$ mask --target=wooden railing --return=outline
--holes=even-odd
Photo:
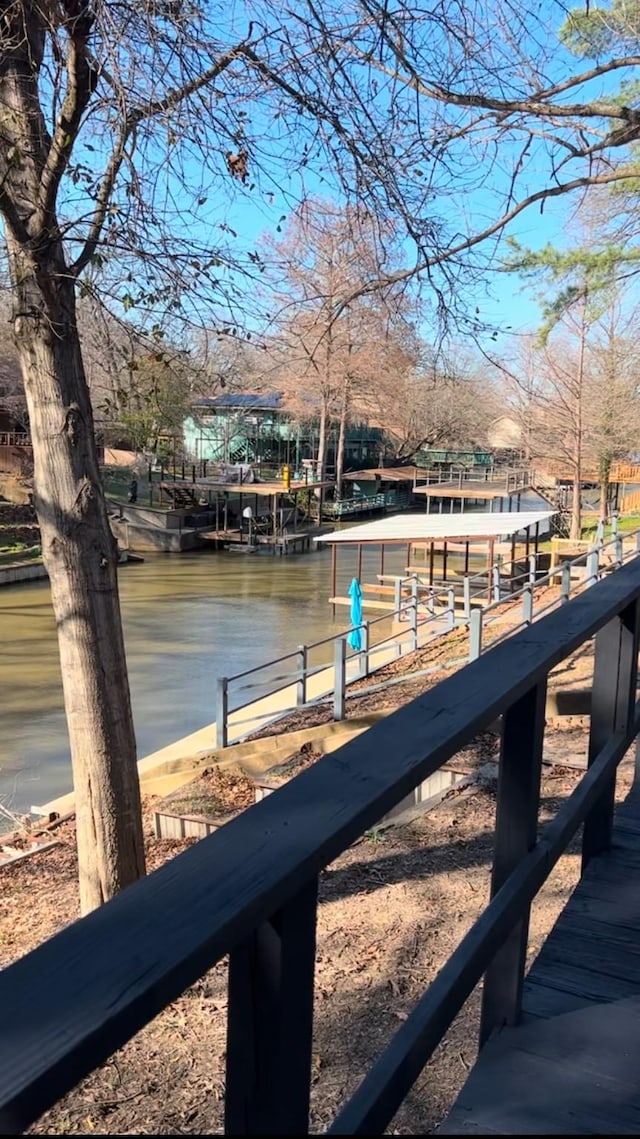
[[[491,900],[329,1128],[333,1134],[382,1133],[468,996],[484,975],[480,1038],[483,1043],[497,1026],[517,1022],[520,1010],[529,914],[532,901],[582,822],[583,866],[611,843],[616,768],[640,728],[636,694],[640,597],[640,558],[635,560],[391,715],[92,914],[67,928],[0,973],[0,1125],[5,1133],[20,1132],[228,953],[230,962],[226,1064],[225,1130],[228,1134],[308,1133],[318,879],[324,867],[499,716],[503,717]],[[596,633],[587,772],[551,822],[537,835],[548,673]]]
[[[640,511],[640,491],[634,491],[623,496],[621,507],[621,510],[623,514],[635,513]]]
[[[609,477],[609,482],[633,483],[640,484],[640,465],[626,463],[616,462],[611,465]]]
[[[31,444],[30,436],[26,433],[8,432],[0,432],[0,446],[16,446],[21,447],[30,446]]]

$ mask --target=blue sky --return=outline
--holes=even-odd
[[[251,96],[229,111],[230,120],[241,115],[260,140],[263,155],[262,170],[251,169],[250,178],[257,186],[251,193],[228,177],[223,157],[232,137],[214,126],[207,138],[204,155],[198,163],[196,145],[185,144],[178,166],[186,176],[186,186],[164,171],[165,141],[161,131],[148,146],[148,157],[159,165],[157,197],[169,199],[177,244],[200,239],[214,249],[218,240],[225,242],[224,225],[236,231],[238,237],[229,237],[230,257],[240,261],[267,230],[274,234],[281,216],[290,212],[301,182],[300,144],[310,133],[291,116],[273,116],[271,105]],[[500,213],[510,187],[511,165],[518,154],[515,136],[493,153],[494,125],[489,119],[474,139],[464,139],[455,153],[440,167],[437,157],[432,161],[434,192],[433,215],[449,223],[451,231],[470,233],[481,229]],[[499,274],[489,267],[484,275],[484,286],[464,296],[472,310],[478,306],[480,320],[522,331],[537,327],[541,316],[534,292],[511,275]],[[548,242],[565,246],[565,220],[575,205],[568,198],[548,201],[542,214],[537,206],[522,214],[509,232],[525,246],[536,248]],[[563,17],[560,4],[546,31],[550,55],[548,73],[551,80],[564,77],[579,64],[557,42],[557,30]],[[529,148],[524,175],[525,193],[538,189],[550,175],[552,144],[535,143]],[[242,304],[246,298],[246,321],[252,324],[252,303],[256,289],[254,281],[244,282],[234,273],[233,282],[238,285],[238,318],[243,319]],[[205,284],[193,299],[211,328],[215,318],[214,301]],[[410,141],[406,167],[429,165],[421,135],[415,143]],[[328,196],[331,177],[323,184],[308,166],[304,172],[307,191]],[[619,76],[596,83],[603,92],[619,85]],[[382,119],[388,114],[384,94],[377,105]],[[415,178],[411,186],[418,199],[424,188]],[[240,12],[251,12],[251,3],[235,5]],[[492,164],[490,174],[482,161],[487,153]],[[179,130],[167,149],[180,144]],[[134,293],[138,280],[122,287]],[[431,218],[431,204],[425,190],[426,210]],[[94,144],[88,162],[96,162]],[[383,135],[383,148],[394,140]],[[451,175],[439,174],[450,163]],[[562,172],[570,177],[576,172],[568,167]],[[172,297],[165,305],[170,316]],[[169,272],[174,273],[175,257]],[[217,276],[225,277],[224,267]]]

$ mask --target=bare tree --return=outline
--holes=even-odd
[[[255,259],[228,251],[233,240],[223,214],[214,229],[221,242],[210,239],[211,226],[193,229],[210,192],[251,186],[249,144],[245,140],[246,108],[263,101],[262,120],[306,108],[312,139],[320,122],[336,136],[337,121],[327,101],[315,102],[280,75],[278,22],[269,30],[238,26],[233,11],[221,26],[209,5],[107,3],[102,0],[15,0],[4,7],[0,35],[0,203],[11,283],[13,329],[24,380],[35,458],[34,491],[57,626],[74,777],[82,910],[89,910],[138,877],[145,869],[135,742],[118,600],[116,546],[110,530],[96,454],[93,415],[78,328],[76,290],[102,292],[124,313],[138,309],[159,322],[181,314],[190,320],[190,286],[207,293],[211,307],[239,308],[242,291],[228,278],[228,265],[256,273]],[[277,178],[279,161],[289,169],[301,139],[283,137],[278,158],[266,128],[270,180]],[[194,155],[202,155],[194,178]]]
[[[486,444],[486,433],[490,422],[498,415],[499,403],[493,379],[474,367],[461,350],[437,351],[414,337],[413,351],[407,351],[406,345],[399,347],[397,363],[384,373],[380,384],[372,393],[372,408],[375,420],[385,425],[390,455],[394,462],[414,461],[421,450],[436,447],[466,448]]]
[[[546,339],[528,337],[515,360],[502,363],[508,405],[521,424],[523,441],[530,459],[571,480],[571,537],[580,538],[582,519],[582,493],[584,481],[600,480],[600,518],[607,518],[610,468],[615,460],[627,457],[634,448],[640,426],[640,403],[637,380],[638,351],[634,336],[629,334],[635,322],[632,315],[623,316],[619,305],[613,302],[604,313],[589,313],[588,295],[583,295],[568,308]]]
[[[593,341],[590,347],[587,377],[587,418],[590,440],[590,448],[597,466],[600,485],[600,519],[607,520],[609,510],[611,466],[615,461],[627,459],[637,448],[637,441],[640,430],[640,391],[638,381],[640,350],[635,333],[637,318],[637,311],[625,312],[615,296],[609,309],[595,325]]]
[[[279,361],[277,382],[285,394],[288,410],[299,419],[318,418],[319,434],[315,473],[320,480],[325,476],[328,429],[332,422],[339,424],[336,457],[336,494],[341,493],[346,427],[352,413],[361,412],[376,403],[376,395],[392,362],[399,363],[399,339],[409,334],[408,317],[416,303],[407,290],[387,289],[371,297],[363,296],[344,303],[362,281],[384,272],[384,266],[398,257],[391,226],[355,209],[346,209],[326,200],[311,199],[292,217],[281,240],[265,244],[275,258],[273,301],[277,306],[277,344],[272,344],[271,359]]]

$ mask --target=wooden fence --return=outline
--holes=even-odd
[[[329,1128],[334,1135],[382,1133],[467,998],[484,975],[480,1042],[498,1026],[519,1020],[530,904],[583,821],[583,865],[611,844],[616,767],[640,729],[636,694],[640,597],[640,559],[633,560],[536,624],[503,643],[293,779],[289,783],[92,914],[66,928],[0,974],[0,1124],[5,1133],[20,1132],[228,953],[230,962],[226,1064],[225,1129],[228,1134],[299,1134],[308,1132],[318,879],[324,868],[395,805],[501,715],[503,719],[491,900]],[[537,835],[547,679],[551,670],[596,633],[588,770],[553,820]]]

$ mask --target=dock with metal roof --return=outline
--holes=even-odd
[[[364,593],[385,593],[385,550],[389,547],[406,546],[406,572],[419,572],[425,584],[464,589],[464,577],[469,576],[471,558],[484,564],[489,595],[492,568],[496,563],[496,555],[510,554],[511,575],[517,572],[520,562],[526,564],[531,550],[537,554],[541,533],[548,529],[555,511],[483,512],[459,514],[404,513],[336,530],[317,536],[313,541],[329,545],[332,549],[330,602],[334,605],[347,603],[347,599],[335,595],[338,572],[338,551],[340,547],[355,548],[356,555],[352,575],[361,580],[363,547],[377,546],[380,552],[378,584],[365,582]],[[382,609],[386,601],[367,599],[364,603]],[[418,555],[423,559],[421,567],[414,565]]]

